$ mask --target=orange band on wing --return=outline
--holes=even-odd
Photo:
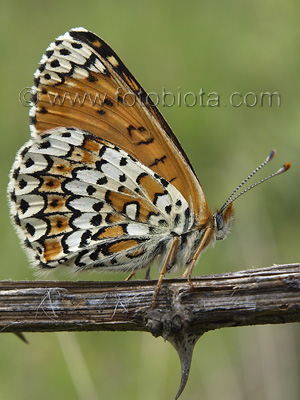
[[[138,245],[139,243],[138,241],[134,240],[122,240],[112,245],[108,248],[108,251],[113,254],[129,249]]]

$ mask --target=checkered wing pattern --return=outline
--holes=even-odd
[[[96,267],[106,269],[131,271],[148,266],[155,257],[161,254],[162,266],[166,258],[170,259],[167,269],[190,265],[208,224],[212,224],[212,218],[200,185],[189,161],[176,137],[148,95],[109,46],[99,37],[83,28],[77,28],[69,31],[55,40],[47,49],[35,74],[30,114],[31,140],[23,146],[18,153],[11,172],[8,190],[12,216],[18,232],[33,264],[47,268],[53,268],[61,264],[81,269]]]
[[[40,135],[37,139],[31,140],[20,150],[12,170],[10,189],[12,201],[12,212],[21,237],[25,238],[24,244],[34,264],[47,268],[53,268],[60,264],[70,265],[79,268],[103,267],[108,270],[134,270],[148,265],[155,257],[169,239],[170,231],[180,233],[189,229],[193,223],[187,202],[177,189],[156,173],[113,144],[81,130],[69,128],[58,128]]]

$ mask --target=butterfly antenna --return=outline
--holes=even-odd
[[[278,175],[283,173],[289,169],[291,165],[289,162],[285,163],[279,170],[272,174],[267,177],[266,177],[254,184],[248,187],[244,190],[235,196],[234,196],[243,185],[250,179],[262,168],[267,164],[274,158],[276,154],[276,150],[272,150],[266,160],[261,164],[244,180],[243,180],[231,194],[226,201],[220,210],[221,213],[226,207],[233,202],[242,195],[244,194],[255,187],[268,180]]]

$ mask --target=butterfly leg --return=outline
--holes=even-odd
[[[192,287],[193,285],[191,279],[191,275],[195,264],[199,256],[202,251],[209,243],[212,237],[213,233],[213,229],[209,227],[210,228],[207,228],[195,253],[192,259],[191,263],[186,269],[182,276],[186,278],[187,278],[188,282]]]
[[[145,273],[144,279],[147,280],[145,279],[149,280],[150,278],[150,267],[148,267]],[[134,272],[133,272],[124,280],[127,281],[128,281],[135,277],[136,273]]]
[[[145,274],[144,279],[146,280],[150,280],[150,268],[152,267],[149,266],[146,271]]]
[[[152,302],[152,307],[156,306],[155,305],[155,302],[165,274],[167,270],[168,266],[173,264],[175,259],[178,247],[179,240],[179,236],[175,236],[173,240],[170,248],[163,266],[161,270],[159,278],[153,295]]]
[[[134,272],[133,272],[124,280],[127,281],[131,280],[131,278],[135,277],[136,273]]]

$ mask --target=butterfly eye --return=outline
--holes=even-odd
[[[228,231],[226,227],[226,223],[222,212],[218,212],[214,214],[215,233],[215,239],[218,240],[223,240],[226,236]]]
[[[221,240],[225,239],[228,233],[230,232],[234,217],[232,202],[226,209],[222,211],[222,210],[218,211],[214,214],[215,236],[216,240]]]
[[[215,215],[215,225],[218,231],[221,231],[224,227],[224,220],[223,215],[222,213],[218,213],[216,214]]]

